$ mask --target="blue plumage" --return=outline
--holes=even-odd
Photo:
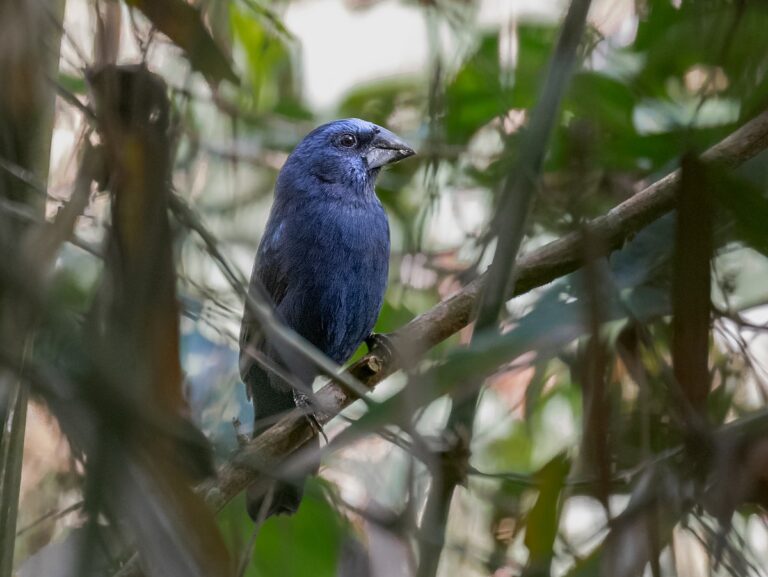
[[[346,362],[364,340],[370,335],[382,305],[387,281],[390,244],[387,216],[374,191],[375,180],[382,166],[412,155],[414,151],[393,133],[372,123],[357,119],[344,119],[321,126],[305,137],[288,158],[277,179],[274,203],[255,261],[251,282],[261,282],[274,303],[278,314],[286,324],[339,364]],[[257,432],[272,424],[278,415],[295,407],[293,391],[281,378],[266,372],[254,362],[247,349],[262,351],[279,364],[290,364],[260,338],[258,328],[246,309],[241,334],[240,370],[254,403]],[[294,512],[300,502],[303,479],[292,485],[278,484],[269,513]],[[289,365],[288,370],[296,374],[307,387],[315,374]],[[249,511],[255,516],[261,496],[249,504]]]

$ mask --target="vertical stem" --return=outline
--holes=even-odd
[[[499,314],[514,282],[514,264],[525,233],[525,225],[532,206],[536,187],[551,134],[559,117],[560,104],[576,64],[577,49],[583,35],[591,0],[572,0],[567,13],[536,105],[532,112],[530,122],[523,137],[526,143],[520,148],[515,166],[505,181],[493,226],[498,236],[497,246],[478,309],[474,335],[496,330]],[[455,401],[448,419],[447,432],[458,441],[454,453],[468,456],[479,392],[475,392],[466,398]],[[456,462],[447,470],[439,491],[428,496],[425,517],[426,521],[435,522],[435,527],[441,532],[439,541],[443,541],[448,518],[451,498],[456,486],[461,479],[456,473]],[[419,577],[429,577],[436,574],[441,549],[434,547],[434,540],[423,540],[420,550],[420,566]],[[426,517],[432,511],[432,520]]]
[[[11,386],[12,396],[9,400],[7,412],[3,424],[4,428],[0,443],[0,457],[2,464],[0,482],[0,576],[11,576],[13,571],[14,550],[23,453],[29,387],[20,375],[4,380]],[[31,347],[31,337],[27,337],[24,349]]]
[[[713,210],[709,179],[705,167],[691,154],[684,156],[681,165],[681,180],[679,188],[672,291],[672,355],[674,375],[688,403],[700,417],[706,418],[706,405],[711,381],[708,364],[711,310],[711,269],[713,225]]]
[[[60,35],[60,25],[52,25],[52,20],[62,23],[65,0],[57,0],[51,3],[40,0],[7,0],[0,4],[0,76],[6,83],[0,94],[0,156],[6,163],[31,172],[41,182],[47,182],[54,115],[55,96],[47,78],[58,71]],[[0,285],[0,340],[18,363],[19,371],[0,370],[0,506],[0,577],[10,577],[13,572],[15,540],[23,456],[27,406],[29,391],[21,373],[33,342],[34,311],[19,307],[12,293]],[[23,259],[25,225],[6,215],[0,219],[0,242],[10,266],[20,267],[28,265]],[[43,216],[45,199],[14,176],[0,170],[0,197],[30,205]]]
[[[420,535],[420,553],[417,577],[431,577],[437,574],[439,563],[444,542],[448,517],[447,512],[449,511],[455,485],[448,482],[445,475],[440,475],[436,473],[433,477],[428,500],[423,514]]]

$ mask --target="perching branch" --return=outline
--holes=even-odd
[[[468,325],[486,277],[481,275],[458,292],[389,335],[397,348],[409,351],[406,356],[387,358],[375,353],[368,354],[350,368],[349,373],[367,387],[373,388],[387,377],[403,367],[403,360],[412,361]],[[218,511],[266,471],[275,471],[288,455],[295,452],[312,437],[313,433],[306,419],[289,415],[241,448],[230,461],[220,467],[217,478],[203,483],[197,488],[209,506]],[[678,169],[587,224],[593,237],[601,242],[599,246],[607,253],[617,249],[639,230],[674,208],[680,173]],[[582,264],[581,234],[571,233],[519,258],[516,265],[514,293],[509,298],[525,293],[577,270]],[[703,162],[731,168],[736,167],[768,148],[768,110],[753,119],[705,152],[701,157]],[[330,382],[317,393],[317,399],[327,412],[318,419],[324,424],[358,398],[336,382]],[[115,577],[135,577],[141,574],[138,558],[134,555]]]
[[[241,448],[234,458],[220,469],[218,479],[203,484],[199,487],[209,504],[218,510],[258,477],[263,470],[274,470],[280,462],[311,438],[312,432],[305,420],[287,417]],[[616,250],[628,239],[645,226],[674,208],[676,192],[681,172],[674,171],[588,224],[589,230],[606,252]],[[407,346],[409,359],[414,359],[468,325],[485,279],[483,274],[458,292],[389,335],[399,349]],[[510,297],[522,294],[577,270],[582,260],[581,235],[572,232],[518,259],[514,292]],[[768,147],[768,110],[743,126],[704,153],[701,158],[705,163],[733,168],[752,158]],[[349,369],[350,373],[366,386],[373,388],[386,377],[402,368],[400,359],[368,354]],[[357,398],[339,385],[330,382],[318,392],[318,398],[328,412],[320,420],[325,423]]]

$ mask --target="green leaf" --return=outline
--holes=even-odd
[[[722,173],[720,173],[715,189],[716,198],[720,205],[724,207],[735,223],[735,232],[740,239],[764,255],[768,257],[768,197],[766,191],[743,179]]]
[[[294,35],[287,29],[278,15],[270,8],[255,0],[241,0],[241,4],[262,20],[268,22],[275,31],[284,37],[284,39],[292,41],[295,40]]]
[[[524,24],[517,29],[518,55],[514,71],[504,69],[501,64],[498,32],[483,35],[475,51],[448,85],[445,92],[445,124],[446,138],[450,143],[465,144],[475,132],[495,118],[504,115],[512,108],[530,108],[534,105],[543,74],[550,56],[555,37],[555,29],[547,26]]]
[[[564,577],[600,577],[601,575],[600,569],[604,545],[602,543],[586,557],[578,560],[574,566]]]
[[[479,467],[485,470],[492,470],[526,472],[530,471],[533,451],[533,440],[530,430],[523,423],[516,421],[511,424],[509,432],[491,442],[485,447],[481,446],[473,451],[473,460],[478,463]]]
[[[669,2],[649,2],[649,14],[640,23],[634,49],[644,53],[645,64],[635,80],[637,88],[647,96],[668,97],[671,85],[666,81],[671,78],[681,79],[693,66],[720,67],[728,82],[723,94],[741,98],[750,96],[760,84],[755,79],[760,78],[768,60],[768,37],[764,32],[768,23],[768,7],[763,3],[737,3],[722,1],[707,2],[685,2],[677,9]]]
[[[560,508],[560,496],[565,480],[570,468],[570,463],[565,455],[561,454],[554,458],[540,469],[533,477],[538,481],[539,494],[536,502],[527,517],[527,526],[524,542],[530,553],[529,562],[529,567],[542,574],[549,574],[549,566],[553,553],[553,548],[559,525]]]
[[[297,515],[290,517],[273,517],[262,528],[256,543],[252,567],[258,568],[254,575],[278,575],[288,577],[318,577],[335,575],[339,551],[341,547],[342,533],[339,521],[332,509],[324,500],[315,498],[305,498]]]
[[[374,331],[378,333],[387,333],[395,330],[406,324],[417,315],[407,307],[403,305],[395,305],[386,299],[375,326]]]
[[[238,79],[227,58],[221,51],[203,24],[199,10],[183,0],[125,0],[127,4],[138,9],[162,32],[186,53],[192,67],[214,82],[226,80],[237,84]]]
[[[538,24],[527,23],[522,25],[517,29],[518,45],[518,54],[517,61],[514,71],[514,80],[511,94],[513,106],[517,108],[531,109],[536,103],[539,93],[540,86],[547,68],[554,46],[558,31],[555,27]]]
[[[388,79],[368,83],[360,87],[355,88],[346,94],[339,107],[339,117],[359,117],[384,126],[395,111],[405,103],[418,103],[422,89],[418,78],[412,77]]]
[[[300,108],[293,97],[293,84],[294,78],[289,51],[282,37],[269,25],[265,25],[263,18],[251,10],[241,9],[232,4],[230,11],[230,17],[235,38],[244,51],[248,66],[249,96],[253,106],[260,111],[272,110],[279,105],[292,116],[307,116],[302,112],[296,113]]]
[[[345,529],[337,515],[328,503],[320,495],[321,480],[314,478],[309,481],[305,495],[298,512],[292,516],[279,516],[268,519],[259,530],[245,577],[335,577]],[[246,546],[247,536],[253,532],[253,523],[246,513],[244,498],[242,494],[226,507],[219,517],[221,529],[234,551],[240,550],[241,554]]]
[[[445,126],[447,140],[452,143],[466,143],[475,132],[494,118],[504,113],[510,107],[504,103],[502,88],[500,81],[499,50],[498,33],[483,35],[477,50],[465,63],[445,91],[445,107],[446,111]]]
[[[85,79],[82,75],[75,75],[64,72],[60,72],[58,75],[58,80],[61,86],[68,91],[74,94],[78,94],[83,95],[87,93],[87,87]]]
[[[634,133],[632,122],[632,116],[635,103],[635,98],[631,90],[624,82],[604,74],[589,71],[576,74],[573,79],[567,95],[567,99],[564,107],[578,117],[594,119],[603,130],[620,133],[627,131]]]

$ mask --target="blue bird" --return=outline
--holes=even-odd
[[[382,167],[413,155],[413,149],[392,132],[367,121],[352,118],[334,121],[316,128],[303,139],[289,156],[277,179],[273,206],[256,257],[249,290],[257,292],[262,285],[271,299],[281,320],[338,364],[344,364],[370,335],[382,306],[387,282],[390,248],[389,227],[386,213],[374,190],[375,181]],[[254,435],[260,433],[285,413],[302,404],[302,397],[276,372],[293,374],[303,387],[310,387],[315,375],[313,370],[280,353],[275,346],[266,341],[246,306],[240,336],[240,372],[254,405],[255,413]],[[296,512],[301,500],[305,478],[280,482],[275,485],[267,515]],[[255,520],[259,514],[265,489],[253,486],[248,493],[248,512]],[[266,372],[254,359],[254,353],[262,354],[283,370]]]

